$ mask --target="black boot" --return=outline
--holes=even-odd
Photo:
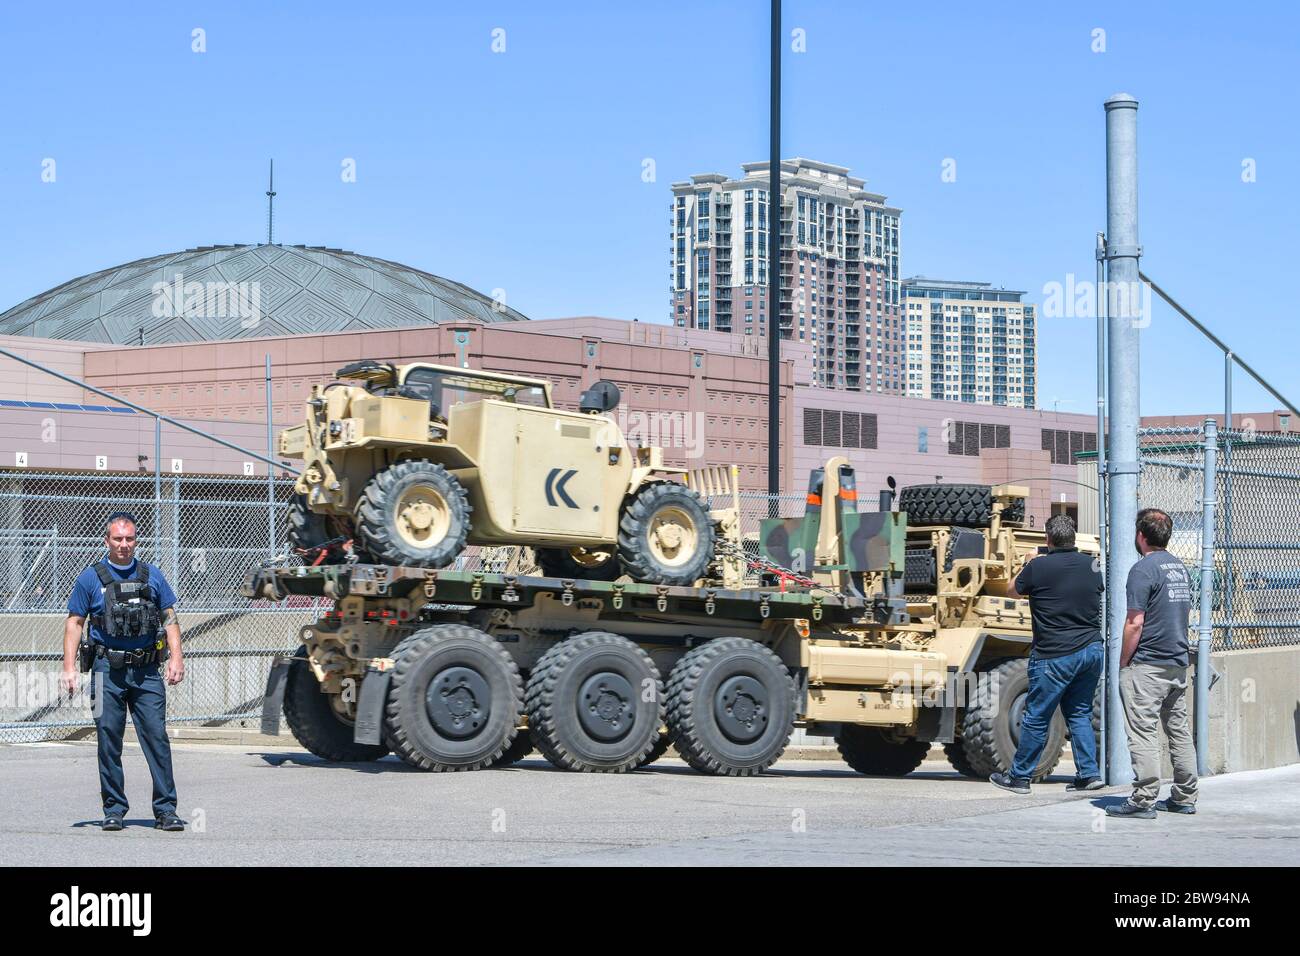
[[[173,812],[167,812],[157,816],[155,822],[155,829],[172,832],[182,831],[186,828],[184,822]]]

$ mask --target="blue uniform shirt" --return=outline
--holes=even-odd
[[[91,641],[116,649],[134,649],[152,644],[154,639],[120,639],[116,641],[109,638],[100,627],[88,619],[102,615],[104,608],[104,589],[93,565],[80,571],[68,603],[67,613],[87,618]],[[145,562],[149,585],[153,591],[160,610],[164,611],[176,604],[176,595],[158,568]],[[136,558],[128,570],[122,570],[102,561],[119,580],[127,580],[136,573]]]

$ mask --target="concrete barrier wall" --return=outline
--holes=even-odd
[[[1212,655],[1212,665],[1221,677],[1211,691],[1209,765],[1214,773],[1271,768],[1300,762],[1300,646],[1223,651]]]
[[[1263,769],[1300,763],[1300,646],[1257,648],[1219,652],[1212,654],[1212,666],[1220,677],[1210,692],[1209,734],[1207,762],[1211,774]],[[1167,741],[1161,733],[1163,776],[1167,779],[1172,776]],[[1189,672],[1189,717],[1194,720],[1193,668]]]

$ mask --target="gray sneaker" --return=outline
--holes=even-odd
[[[1031,785],[1029,779],[1015,778],[1004,772],[995,772],[989,776],[989,782],[1001,789],[1021,795],[1031,795]]]
[[[1106,806],[1106,815],[1114,817],[1132,817],[1146,819],[1154,819],[1157,813],[1154,809],[1143,807],[1128,800],[1122,804]]]
[[[1159,811],[1177,814],[1190,815],[1197,813],[1195,804],[1178,802],[1169,799],[1157,801],[1154,808]]]

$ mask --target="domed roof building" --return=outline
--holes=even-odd
[[[172,343],[419,326],[449,322],[525,322],[527,317],[464,285],[400,264],[339,249],[272,244],[205,246],[142,259],[71,280],[0,313],[0,334],[127,345]]]

